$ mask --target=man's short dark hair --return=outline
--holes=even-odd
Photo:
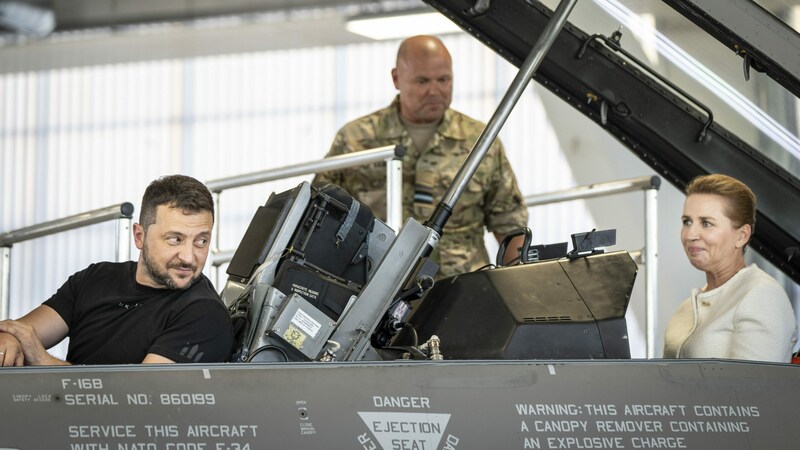
[[[214,206],[211,194],[205,185],[194,178],[183,175],[171,175],[162,177],[150,183],[146,189],[142,199],[139,222],[145,229],[156,221],[156,213],[158,206],[165,205],[172,208],[179,208],[183,213],[194,214],[207,211],[214,215]]]

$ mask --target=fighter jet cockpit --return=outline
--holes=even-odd
[[[495,267],[434,281],[437,265],[423,255],[433,241],[418,241],[416,247],[396,237],[394,231],[372,215],[370,209],[334,185],[312,186],[305,181],[292,190],[271,195],[264,206],[258,208],[228,268],[228,280],[221,294],[233,320],[237,338],[233,362],[340,361],[366,359],[511,359],[630,358],[625,314],[638,267],[627,252],[604,252],[616,242],[615,230],[594,230],[572,236],[572,251],[567,253],[567,243],[531,246],[531,229],[519,230],[526,237],[520,249],[500,248]],[[521,264],[502,267],[505,252],[518,252]],[[362,293],[374,292],[374,298],[367,297],[368,307],[362,306]],[[425,230],[411,219],[405,226]],[[356,329],[343,328],[354,322]],[[396,277],[399,266],[404,277]],[[356,323],[347,314],[360,318]]]

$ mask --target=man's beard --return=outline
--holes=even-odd
[[[167,271],[160,271],[154,262],[149,257],[146,244],[141,250],[143,258],[145,270],[150,278],[160,284],[170,289],[181,290],[186,290],[199,278],[199,274],[191,279],[185,286],[181,287],[176,284]],[[165,268],[176,267],[189,267],[194,272],[197,268],[191,265],[175,264],[167,264]]]

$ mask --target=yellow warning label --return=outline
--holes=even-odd
[[[302,349],[305,340],[307,336],[298,328],[292,324],[289,324],[283,336],[286,341],[293,346],[298,349]]]

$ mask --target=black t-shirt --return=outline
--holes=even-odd
[[[231,323],[227,312],[209,280],[203,275],[186,290],[159,289],[141,285],[135,281],[137,262],[130,261],[122,263],[105,262],[94,264],[70,277],[45,304],[58,312],[68,326],[70,339],[67,360],[74,364],[120,364],[141,363],[148,353],[154,353],[177,362],[223,362],[228,360],[233,343]]]

